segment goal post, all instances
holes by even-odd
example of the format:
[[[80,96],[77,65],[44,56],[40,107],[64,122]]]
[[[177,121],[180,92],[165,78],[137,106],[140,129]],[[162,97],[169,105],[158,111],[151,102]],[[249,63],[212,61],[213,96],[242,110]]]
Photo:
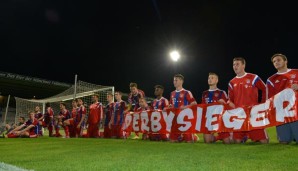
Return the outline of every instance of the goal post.
[[[108,104],[106,97],[107,93],[111,93],[114,94],[114,86],[106,86],[98,85],[81,81],[78,81],[77,84],[72,86],[63,92],[48,98],[42,99],[25,99],[17,97],[15,97],[16,101],[16,115],[15,119],[17,120],[18,117],[23,116],[28,119],[28,117],[27,113],[30,111],[34,111],[35,107],[38,106],[44,111],[41,112],[45,113],[45,104],[49,102],[54,111],[54,115],[57,115],[60,111],[60,102],[64,102],[66,104],[66,108],[71,111],[72,109],[72,102],[74,98],[74,92],[75,94],[75,98],[79,98],[82,99],[87,110],[87,113],[89,113],[89,107],[92,103],[92,96],[96,93],[99,97],[99,102],[103,104],[104,106]]]

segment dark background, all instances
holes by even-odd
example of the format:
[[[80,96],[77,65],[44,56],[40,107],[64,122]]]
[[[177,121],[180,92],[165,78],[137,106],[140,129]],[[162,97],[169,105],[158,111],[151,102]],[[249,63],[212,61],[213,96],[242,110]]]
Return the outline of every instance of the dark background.
[[[115,85],[114,89],[129,93],[129,82],[136,82],[147,96],[154,97],[154,84],[160,84],[166,86],[164,97],[169,98],[169,93],[174,90],[172,81],[174,73],[182,73],[185,78],[184,88],[192,91],[196,99],[200,101],[202,91],[208,89],[207,78],[209,72],[217,72],[220,78],[219,88],[227,90],[228,81],[235,76],[232,67],[232,58],[241,56],[245,58],[247,62],[246,71],[257,74],[265,81],[271,75],[276,72],[270,60],[271,56],[275,53],[283,53],[288,57],[290,69],[296,67],[294,62],[297,46],[297,9],[293,2],[281,1],[277,2],[267,1],[244,1],[232,0],[228,1],[194,0],[181,1],[171,0],[101,1],[50,0],[46,1],[34,0],[0,0],[0,34],[1,46],[0,53],[1,59],[0,71],[8,72],[46,79],[64,82],[72,84],[76,73],[79,80],[104,85]],[[173,63],[170,59],[168,54],[173,49],[179,50],[182,56],[178,63]]]

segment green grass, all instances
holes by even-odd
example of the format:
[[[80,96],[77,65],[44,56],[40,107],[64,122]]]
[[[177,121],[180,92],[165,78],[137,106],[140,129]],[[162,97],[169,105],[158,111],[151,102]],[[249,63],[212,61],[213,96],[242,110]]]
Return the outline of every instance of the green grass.
[[[111,139],[69,139],[42,137],[35,139],[24,138],[14,139],[0,139],[0,161],[9,164],[24,168],[43,171],[50,170],[69,170],[73,171],[92,170],[297,170],[298,160],[298,146],[294,143],[287,145],[278,144],[276,138],[275,128],[268,129],[270,138],[270,144],[262,145],[254,143],[224,145],[219,142],[214,144],[204,144],[200,134],[200,142],[191,144],[185,143],[155,142],[126,139],[128,140]]]

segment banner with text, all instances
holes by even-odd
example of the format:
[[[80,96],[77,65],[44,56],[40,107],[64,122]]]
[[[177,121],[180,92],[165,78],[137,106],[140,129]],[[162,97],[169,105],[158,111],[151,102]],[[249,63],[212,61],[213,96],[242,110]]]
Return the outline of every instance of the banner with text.
[[[255,129],[260,129],[280,125],[286,123],[293,122],[298,120],[297,111],[297,100],[298,94],[291,89],[285,89],[268,100],[264,103],[253,106],[240,107],[233,109],[229,109],[227,105],[223,105],[218,103],[208,104],[200,104],[183,109],[184,110],[171,108],[164,111],[144,111],[140,113],[127,114],[125,117],[125,121],[123,125],[123,130],[129,132],[140,132],[147,133],[149,132],[162,134],[171,132],[176,133],[197,133],[220,132],[226,132],[247,131]]]

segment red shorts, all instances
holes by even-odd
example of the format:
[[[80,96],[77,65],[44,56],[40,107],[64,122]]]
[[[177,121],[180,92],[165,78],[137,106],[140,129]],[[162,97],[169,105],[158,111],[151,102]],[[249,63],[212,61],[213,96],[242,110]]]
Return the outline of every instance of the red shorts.
[[[152,141],[162,141],[160,140],[164,141],[167,141],[168,139],[167,135],[165,134],[153,133],[149,133],[149,139]]]
[[[90,124],[90,122],[87,130],[87,136],[90,138],[98,138],[99,137],[99,133],[98,124]]]
[[[109,126],[104,126],[104,136],[103,134],[104,138],[111,138],[112,134],[112,129],[109,128]]]
[[[185,141],[187,142],[194,141],[194,135],[191,133],[185,133],[181,134],[175,133],[170,133],[170,140],[172,140],[180,142]]]
[[[257,129],[255,130],[248,131],[238,132],[233,132],[233,139],[241,139],[241,140],[246,136],[253,141],[256,141],[268,139],[267,132],[263,129]]]
[[[222,140],[230,137],[230,133],[228,132],[220,132],[219,134],[218,132],[217,140]]]
[[[124,136],[124,132],[122,128],[122,125],[112,125],[112,136],[118,138],[123,138]]]
[[[253,141],[265,140],[269,138],[268,137],[267,133],[265,129],[255,129],[257,130],[253,130],[249,131],[249,138]]]

